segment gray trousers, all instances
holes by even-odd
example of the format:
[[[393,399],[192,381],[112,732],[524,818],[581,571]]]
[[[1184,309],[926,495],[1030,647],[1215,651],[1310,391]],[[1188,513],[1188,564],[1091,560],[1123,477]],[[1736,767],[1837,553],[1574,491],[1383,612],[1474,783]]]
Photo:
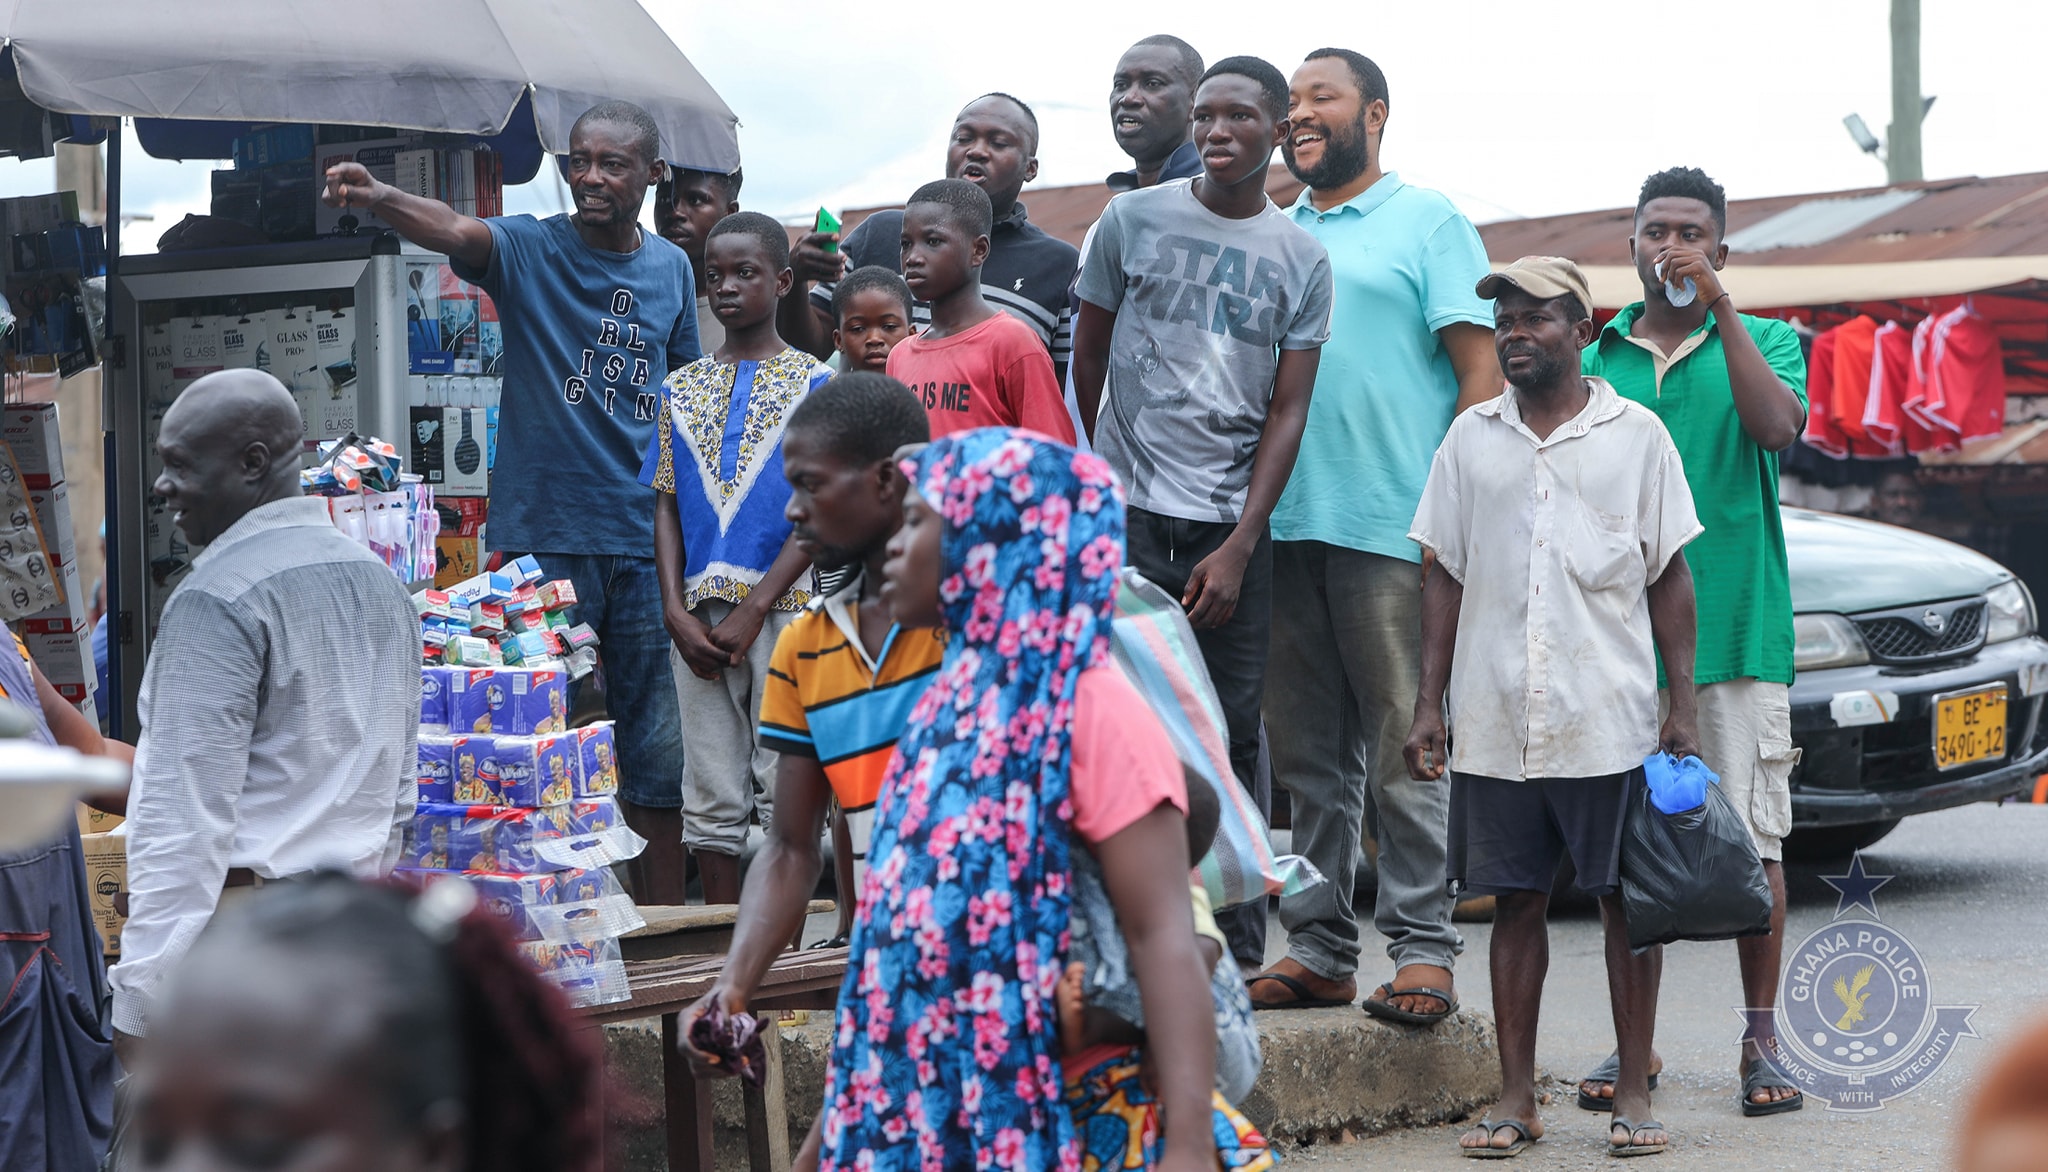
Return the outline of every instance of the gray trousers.
[[[1275,782],[1292,796],[1292,849],[1308,858],[1330,881],[1280,903],[1290,957],[1325,979],[1342,980],[1357,971],[1362,943],[1353,906],[1353,879],[1361,853],[1362,824],[1370,806],[1378,841],[1378,889],[1374,921],[1395,964],[1450,966],[1464,943],[1453,926],[1445,869],[1449,782],[1410,780],[1402,754],[1419,685],[1421,568],[1408,561],[1311,541],[1274,542],[1273,637],[1263,705]]]
[[[699,680],[674,648],[670,648],[684,744],[682,839],[690,849],[739,856],[745,848],[750,815],[758,811],[764,830],[771,820],[779,753],[761,746],[757,737],[762,692],[766,685],[772,653],[781,631],[797,617],[797,612],[772,611],[739,665],[724,669],[715,680]],[[735,606],[719,598],[700,602],[691,612],[714,628]]]

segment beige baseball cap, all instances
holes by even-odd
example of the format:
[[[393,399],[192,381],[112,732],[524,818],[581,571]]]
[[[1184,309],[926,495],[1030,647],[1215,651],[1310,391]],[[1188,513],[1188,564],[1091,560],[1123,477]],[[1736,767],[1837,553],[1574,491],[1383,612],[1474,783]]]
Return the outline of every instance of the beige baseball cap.
[[[1512,286],[1531,296],[1547,300],[1567,295],[1575,296],[1583,309],[1590,313],[1592,306],[1588,282],[1579,267],[1569,259],[1552,256],[1529,256],[1518,259],[1499,271],[1482,278],[1476,285],[1477,295],[1490,300],[1498,298],[1504,286]]]

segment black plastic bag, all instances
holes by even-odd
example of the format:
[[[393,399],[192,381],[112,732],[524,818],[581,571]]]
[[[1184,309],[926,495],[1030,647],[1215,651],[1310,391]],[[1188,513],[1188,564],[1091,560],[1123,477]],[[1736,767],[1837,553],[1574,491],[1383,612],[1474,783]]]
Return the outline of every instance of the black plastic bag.
[[[1665,814],[1654,806],[1648,786],[1636,785],[1630,796],[1621,850],[1621,888],[1631,948],[1637,951],[1678,940],[1719,940],[1769,933],[1772,899],[1760,859],[1743,818],[1719,785],[1709,785],[1703,806],[1675,814]]]

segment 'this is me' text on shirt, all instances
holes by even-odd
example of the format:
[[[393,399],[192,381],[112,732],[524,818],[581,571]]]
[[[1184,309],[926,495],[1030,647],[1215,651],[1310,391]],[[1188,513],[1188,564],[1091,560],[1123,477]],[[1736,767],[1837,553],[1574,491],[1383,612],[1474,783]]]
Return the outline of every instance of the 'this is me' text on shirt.
[[[644,231],[637,251],[616,254],[585,245],[567,214],[542,220],[517,215],[486,220],[494,239],[490,262],[480,271],[452,261],[455,273],[485,289],[499,309],[505,340],[503,398],[488,524],[489,544],[497,550],[650,557],[653,546],[653,500],[636,476],[654,430],[662,384],[669,371],[699,357],[693,273],[685,253],[668,241]]]
[[[1492,329],[1493,307],[1475,293],[1475,284],[1491,270],[1481,239],[1471,223],[1442,194],[1408,185],[1391,172],[1353,199],[1325,210],[1315,208],[1307,188],[1289,210],[1297,224],[1327,247],[1336,284],[1329,338],[1322,348],[1313,396],[1294,471],[1270,519],[1273,539],[1313,541],[1418,562],[1421,550],[1406,536],[1436,449],[1450,426],[1459,392],[1458,380],[1438,331],[1464,322]]]
[[[1188,520],[1235,522],[1242,511],[1253,462],[1272,398],[1279,349],[1314,350],[1328,339],[1332,292],[1331,266],[1324,247],[1270,203],[1256,216],[1239,220],[1220,216],[1200,204],[1188,179],[1127,193],[1111,201],[1094,232],[1078,286],[1081,300],[1116,313],[1095,445],[1123,480],[1131,506]]]
[[[1025,428],[1071,444],[1075,436],[1049,356],[1027,326],[1000,311],[983,322],[945,338],[932,339],[920,334],[905,338],[888,355],[886,373],[906,385],[926,407],[932,438],[967,429],[996,426]]]
[[[1621,310],[1582,354],[1582,372],[1606,379],[1622,397],[1651,409],[1665,426],[1678,451],[1704,530],[1689,554],[1698,612],[1694,683],[1703,685],[1748,677],[1784,684],[1792,683],[1794,634],[1788,563],[1778,497],[1778,454],[1764,450],[1744,429],[1736,410],[1719,325],[1712,315],[1668,356],[1631,331],[1644,310],[1640,301]],[[1776,376],[1805,402],[1806,367],[1797,335],[1786,321],[1738,314],[1740,320]]]

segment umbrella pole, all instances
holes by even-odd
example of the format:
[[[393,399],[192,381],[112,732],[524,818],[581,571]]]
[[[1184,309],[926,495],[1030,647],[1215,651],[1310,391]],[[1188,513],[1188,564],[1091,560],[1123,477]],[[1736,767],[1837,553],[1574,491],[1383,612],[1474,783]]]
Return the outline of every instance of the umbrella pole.
[[[110,428],[117,413],[102,408],[104,489],[106,533],[104,575],[108,608],[108,696],[100,698],[100,707],[109,714],[109,733],[116,738],[133,740],[126,728],[123,677],[123,635],[130,627],[121,589],[122,543],[120,484],[117,437]],[[104,235],[106,249],[108,290],[103,302],[110,317],[114,311],[113,285],[120,255],[122,172],[122,141],[127,119],[117,117],[107,139]],[[102,405],[113,402],[113,385],[108,381],[115,373],[102,354]],[[107,333],[114,333],[119,323],[109,320]]]
[[[104,236],[110,277],[120,252],[122,141],[126,123],[126,118],[116,118],[114,127],[108,134],[107,141]]]

